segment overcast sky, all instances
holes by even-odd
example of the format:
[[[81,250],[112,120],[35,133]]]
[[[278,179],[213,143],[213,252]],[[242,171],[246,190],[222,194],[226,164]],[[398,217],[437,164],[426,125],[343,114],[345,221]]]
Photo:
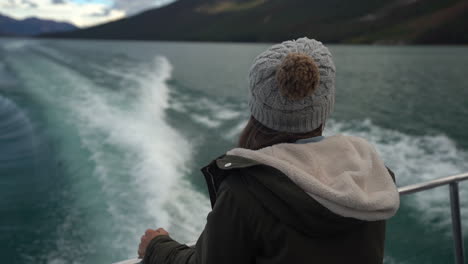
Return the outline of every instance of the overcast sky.
[[[176,0],[0,0],[0,13],[17,19],[21,19],[34,16],[39,18],[70,22],[80,27],[85,27],[114,20],[140,12],[147,9],[167,4]]]

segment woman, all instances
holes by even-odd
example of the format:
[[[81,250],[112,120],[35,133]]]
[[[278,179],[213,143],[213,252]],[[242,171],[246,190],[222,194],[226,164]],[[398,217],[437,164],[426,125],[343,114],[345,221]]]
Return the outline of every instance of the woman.
[[[382,263],[384,253],[385,221],[395,214],[399,206],[399,195],[391,172],[386,167],[371,144],[361,138],[339,135],[323,138],[322,132],[334,104],[335,94],[335,69],[330,52],[321,42],[304,38],[293,41],[288,41],[273,46],[258,56],[250,70],[250,105],[251,117],[239,140],[239,147],[230,151],[202,169],[207,182],[213,210],[208,216],[207,224],[195,247],[191,248],[172,240],[164,229],[146,231],[139,248],[139,255],[144,258],[144,264],[168,264],[195,263],[211,264],[270,263]]]

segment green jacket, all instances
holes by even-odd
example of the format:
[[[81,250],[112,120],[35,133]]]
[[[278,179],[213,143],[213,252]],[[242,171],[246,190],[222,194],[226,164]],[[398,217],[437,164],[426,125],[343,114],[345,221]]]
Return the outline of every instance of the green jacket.
[[[243,157],[226,155],[217,159],[202,169],[207,183],[213,210],[208,216],[206,226],[194,248],[176,242],[168,236],[157,236],[148,247],[143,263],[148,264],[225,264],[256,263],[260,264],[293,263],[347,263],[374,264],[383,262],[385,233],[385,221],[365,221],[340,216],[327,209],[300,188],[279,170]],[[390,173],[394,180],[394,175]]]

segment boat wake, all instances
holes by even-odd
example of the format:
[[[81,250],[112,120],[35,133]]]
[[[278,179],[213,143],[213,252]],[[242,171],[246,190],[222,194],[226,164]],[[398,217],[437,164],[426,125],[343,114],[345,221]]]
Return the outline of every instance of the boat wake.
[[[192,144],[166,122],[165,110],[168,106],[168,87],[166,83],[171,77],[172,67],[166,58],[159,56],[145,63],[132,64],[129,72],[128,60],[122,61],[122,66],[112,60],[112,65],[95,66],[92,78],[72,64],[77,58],[46,47],[33,47],[7,62],[16,69],[29,94],[42,106],[52,130],[61,132],[50,134],[60,145],[57,155],[61,157],[70,185],[59,192],[65,205],[61,210],[65,210],[63,222],[56,228],[54,245],[44,245],[48,252],[39,259],[31,259],[31,255],[24,257],[37,263],[101,263],[135,256],[140,237],[147,228],[166,227],[173,237],[185,242],[194,241],[202,230],[209,205],[206,196],[195,190],[185,175],[191,162]],[[115,79],[116,87],[102,87],[97,76]]]

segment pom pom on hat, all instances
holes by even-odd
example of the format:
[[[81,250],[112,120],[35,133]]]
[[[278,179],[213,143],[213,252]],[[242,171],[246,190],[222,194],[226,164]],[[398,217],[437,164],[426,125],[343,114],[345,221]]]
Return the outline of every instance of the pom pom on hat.
[[[312,95],[318,86],[320,81],[320,73],[318,68],[313,59],[306,54],[296,53],[290,53],[285,57],[276,74],[276,78],[279,86],[280,92],[283,96],[293,100],[299,100],[311,95]]]

